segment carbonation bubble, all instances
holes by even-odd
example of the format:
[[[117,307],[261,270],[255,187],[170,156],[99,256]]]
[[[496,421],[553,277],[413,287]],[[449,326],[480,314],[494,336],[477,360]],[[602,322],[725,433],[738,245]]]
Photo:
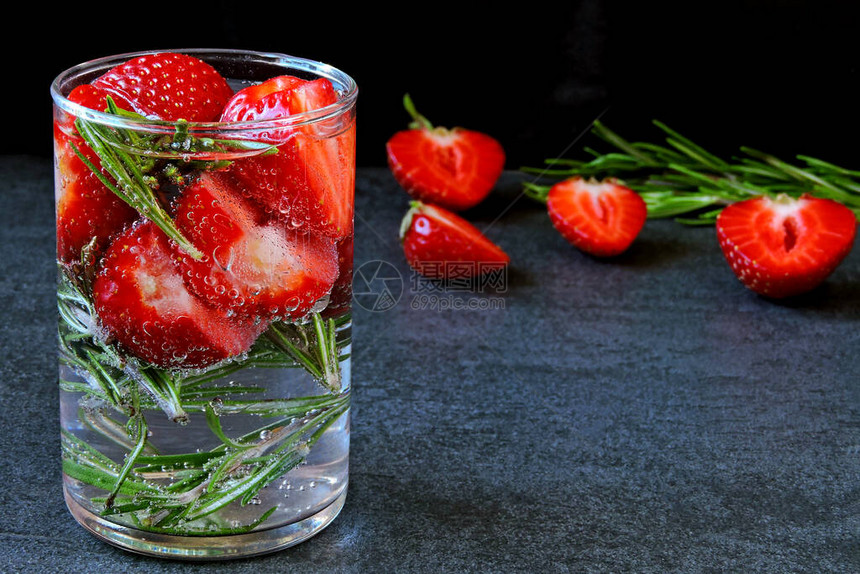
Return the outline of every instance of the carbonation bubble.
[[[223,407],[223,400],[219,397],[214,397],[209,403],[216,415],[219,415]]]

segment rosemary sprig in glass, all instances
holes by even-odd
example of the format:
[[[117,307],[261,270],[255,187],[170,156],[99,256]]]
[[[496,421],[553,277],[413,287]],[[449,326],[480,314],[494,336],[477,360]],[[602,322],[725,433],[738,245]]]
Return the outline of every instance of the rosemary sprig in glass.
[[[67,476],[106,494],[90,499],[108,514],[149,530],[182,535],[232,534],[251,530],[270,517],[275,507],[262,512],[252,523],[238,526],[220,520],[215,512],[231,503],[252,504],[260,490],[305,460],[311,447],[349,407],[351,394],[341,378],[340,363],[347,356],[349,316],[325,319],[316,311],[303,323],[273,323],[248,352],[201,371],[179,371],[157,368],[126,354],[102,337],[92,299],[92,282],[97,266],[92,243],[83,249],[79,262],[59,265],[58,299],[60,360],[64,368],[60,389],[80,396],[78,414],[81,423],[109,444],[118,445],[125,454],[120,464],[67,430],[62,434],[63,470]],[[172,135],[157,131],[149,134],[77,119],[74,126],[99,158],[96,166],[78,149],[74,150],[109,190],[157,225],[192,257],[201,256],[195,247],[180,234],[163,202],[166,186],[182,187],[197,170],[223,168],[237,152],[270,153],[249,143],[193,137],[183,122],[178,122]],[[225,381],[242,369],[296,368],[305,370],[321,386],[321,394],[287,398],[260,398],[266,389],[252,384],[235,385]],[[161,413],[177,424],[186,425],[198,413],[217,446],[208,451],[163,455],[150,437],[151,414]],[[240,414],[260,417],[261,427],[242,436],[229,438],[220,417]],[[119,116],[140,117],[120,109],[108,99],[106,112]],[[206,160],[187,160],[202,153]]]
[[[63,432],[62,439],[64,473],[69,477],[110,492],[106,497],[92,500],[103,504],[103,515],[125,515],[136,524],[149,530],[184,535],[214,535],[252,530],[274,512],[271,508],[250,525],[239,528],[217,522],[211,515],[234,501],[244,505],[252,503],[260,490],[302,462],[315,442],[349,407],[349,394],[344,395],[315,397],[312,409],[306,399],[298,399],[271,406],[264,416],[277,417],[276,421],[236,439],[231,439],[225,435],[213,406],[208,406],[206,420],[214,435],[224,442],[210,451],[165,455],[152,454],[144,451],[148,441],[143,413],[133,416],[135,442],[122,467],[71,433]]]
[[[671,218],[686,225],[712,225],[723,207],[731,203],[756,196],[776,196],[782,194],[798,197],[804,194],[832,199],[843,203],[860,217],[860,173],[816,158],[802,155],[793,163],[748,147],[741,147],[739,156],[728,159],[721,158],[655,119],[654,124],[664,133],[664,143],[628,141],[597,120],[590,132],[611,147],[610,151],[599,151],[590,147],[585,148],[591,159],[546,159],[544,167],[522,167],[521,171],[538,179],[523,182],[525,195],[536,201],[545,202],[548,191],[555,181],[577,176],[597,179],[614,178],[639,193],[646,202],[649,218]]]
[[[107,188],[141,214],[155,223],[188,254],[198,260],[201,256],[199,250],[183,236],[168,214],[157,193],[164,181],[183,184],[188,174],[197,171],[223,168],[230,163],[230,154],[247,152],[262,153],[277,153],[277,147],[239,140],[221,140],[205,137],[196,137],[191,133],[187,122],[179,121],[174,124],[172,134],[159,130],[149,133],[77,118],[75,122],[76,130],[99,158],[100,166],[96,166],[75,146],[74,151]],[[144,120],[142,115],[120,109],[109,95],[106,99],[106,113],[130,120]],[[211,161],[186,159],[202,155],[213,157]]]
[[[275,323],[247,354],[200,372],[174,372],[142,364],[124,355],[98,336],[91,302],[85,293],[65,275],[67,268],[62,266],[58,302],[60,320],[60,358],[78,380],[60,380],[62,390],[82,395],[79,417],[86,427],[127,452],[121,466],[72,433],[63,433],[63,468],[66,475],[108,493],[92,500],[103,505],[103,515],[121,515],[147,530],[186,535],[213,535],[250,531],[271,515],[271,508],[252,524],[241,527],[222,524],[211,515],[230,503],[250,504],[260,490],[303,461],[312,446],[349,407],[350,392],[341,385],[339,362],[350,339],[338,336],[339,328],[348,318],[324,319],[316,312],[307,324]],[[210,451],[162,455],[149,438],[147,417],[153,412],[163,412],[176,423],[186,424],[191,414],[200,413],[219,445]],[[308,371],[325,390],[322,394],[283,399],[252,398],[266,389],[257,386],[224,384],[225,377],[247,368],[296,368]],[[221,426],[221,417],[242,414],[275,420],[241,437],[229,438]]]

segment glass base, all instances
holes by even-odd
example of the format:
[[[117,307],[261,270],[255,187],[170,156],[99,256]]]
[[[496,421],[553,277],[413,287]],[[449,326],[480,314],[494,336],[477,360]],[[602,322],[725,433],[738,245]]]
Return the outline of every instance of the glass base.
[[[319,512],[298,522],[275,528],[259,530],[244,534],[220,536],[177,536],[149,532],[113,523],[86,509],[74,500],[64,487],[66,504],[74,518],[87,530],[98,538],[119,548],[142,555],[181,560],[200,561],[213,561],[252,557],[277,551],[296,545],[312,537],[331,523],[339,514],[345,502],[347,489],[343,489],[342,493],[328,506]]]

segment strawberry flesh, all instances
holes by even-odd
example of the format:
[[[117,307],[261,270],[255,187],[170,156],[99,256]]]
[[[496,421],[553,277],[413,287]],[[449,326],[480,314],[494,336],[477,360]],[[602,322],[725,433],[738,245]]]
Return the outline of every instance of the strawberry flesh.
[[[439,206],[416,202],[403,219],[401,238],[407,262],[416,271],[430,279],[448,279],[454,276],[461,277],[475,276],[504,268],[510,261],[509,256],[471,223],[457,214]]]
[[[153,365],[164,368],[201,368],[247,351],[266,325],[231,316],[206,304],[187,289],[177,259],[177,250],[161,230],[149,221],[141,220],[115,239],[105,255],[102,267],[93,284],[93,296],[101,328],[108,340],[114,340],[127,351]]]
[[[456,128],[451,129],[421,127],[397,132],[387,141],[386,148],[388,165],[399,185],[414,199],[443,207],[451,211],[462,211],[473,207],[485,199],[495,185],[503,170],[505,161],[505,152],[500,143],[490,136],[479,131]]]
[[[230,180],[216,173],[207,173],[185,190],[176,207],[176,220],[179,228],[204,255],[198,260],[183,256],[180,264],[191,289],[211,304],[245,316],[267,320],[279,318],[302,319],[331,289],[339,272],[336,247],[330,238],[288,228],[278,221],[266,217],[260,210],[232,188]]]
[[[639,234],[647,218],[647,208],[643,199],[634,191],[611,180],[600,182],[576,177],[554,184],[547,195],[547,210],[552,224],[567,241],[579,249],[596,257],[611,257],[619,255],[628,249]]]
[[[346,126],[332,125],[330,119],[316,123],[280,128],[260,134],[260,142],[279,143],[276,154],[251,157],[234,161],[229,170],[235,186],[248,197],[261,204],[268,213],[293,226],[305,228],[340,240],[352,233],[353,224],[354,180],[353,158],[355,151],[355,124]],[[338,96],[331,82],[324,78],[309,81],[289,76],[281,76],[239,91],[226,106],[220,121],[269,120],[282,119],[335,104]],[[325,133],[327,129],[338,133]]]
[[[805,196],[798,199],[781,196],[775,199],[763,197],[736,202],[724,208],[718,217],[716,228],[718,241],[725,258],[740,281],[751,290],[766,297],[778,299],[803,294],[817,287],[837,268],[853,247],[857,224],[855,214],[842,204],[832,200]]]
[[[292,106],[292,90],[307,82],[294,76],[286,75],[281,75],[257,84],[245,87],[233,95],[221,112],[222,121],[238,122],[267,120],[284,118],[294,113]],[[277,138],[270,143],[277,143]]]

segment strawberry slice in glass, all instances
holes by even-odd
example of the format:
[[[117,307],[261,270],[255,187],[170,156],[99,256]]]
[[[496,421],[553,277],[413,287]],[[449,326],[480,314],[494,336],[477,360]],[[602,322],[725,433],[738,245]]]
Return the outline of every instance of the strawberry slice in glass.
[[[176,260],[177,249],[157,226],[147,220],[141,220],[114,240],[104,257],[102,269],[93,283],[94,302],[102,331],[108,339],[115,340],[127,351],[153,365],[164,368],[201,368],[247,351],[266,325],[234,316],[210,306],[188,290]]]
[[[338,257],[334,241],[329,237],[291,229],[278,220],[267,217],[260,208],[236,192],[222,173],[205,173],[184,192],[177,204],[176,219],[179,228],[203,254],[203,258],[179,257],[186,281],[194,292],[218,308],[231,310],[240,315],[268,320],[303,318],[330,291],[338,275]]]
[[[100,159],[74,129],[74,117],[66,116],[55,120],[53,128],[56,163],[56,178],[57,254],[60,261],[66,264],[73,264],[79,261],[84,247],[91,243],[92,255],[98,256],[107,248],[108,240],[136,219],[137,212],[117,196],[103,183],[86,162],[100,170],[101,177],[111,178],[106,171],[100,168]],[[74,88],[68,97],[70,101],[91,109],[104,110],[106,92],[85,84]]]
[[[229,172],[242,193],[262,205],[267,212],[297,228],[306,228],[339,240],[352,233],[354,174],[349,162],[343,160],[354,155],[355,139],[354,123],[344,130],[342,121],[331,122],[323,118],[311,124],[285,122],[283,126],[261,134],[261,141],[277,144],[277,153],[245,158],[232,162]],[[244,88],[235,94],[223,111],[221,121],[235,122],[286,119],[296,115],[323,109],[338,102],[338,95],[329,79],[304,80],[293,76],[279,76],[262,83]]]

